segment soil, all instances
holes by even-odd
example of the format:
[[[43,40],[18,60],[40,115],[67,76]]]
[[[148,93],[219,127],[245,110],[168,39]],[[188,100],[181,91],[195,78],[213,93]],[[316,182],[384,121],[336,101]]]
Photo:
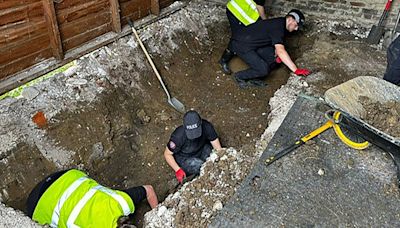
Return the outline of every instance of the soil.
[[[164,148],[173,130],[182,123],[182,115],[169,106],[164,93],[155,75],[145,60],[140,48],[135,50],[143,61],[144,68],[137,83],[141,89],[128,92],[113,86],[113,78],[122,77],[129,78],[132,73],[131,63],[117,67],[109,72],[111,80],[97,80],[98,87],[108,90],[98,100],[88,104],[79,101],[76,111],[66,109],[48,119],[48,126],[43,129],[43,134],[60,147],[68,151],[74,151],[70,164],[63,168],[78,168],[84,170],[102,185],[118,189],[145,184],[153,185],[160,201],[164,200],[176,183],[173,171],[166,163],[163,156]],[[264,88],[239,89],[231,75],[224,75],[217,63],[229,40],[229,28],[225,21],[207,26],[208,40],[200,40],[195,32],[180,31],[174,34],[174,41],[183,45],[172,55],[167,57],[153,53],[153,59],[171,94],[183,103],[187,109],[193,109],[199,112],[202,117],[213,123],[224,147],[247,148],[246,153],[251,156],[255,153],[254,144],[267,126],[268,100],[280,86],[286,83],[289,73],[284,66],[279,67],[266,80],[268,86]],[[21,169],[17,159],[8,161],[3,170],[4,175],[15,172],[29,181],[23,180],[8,184],[9,194],[5,201],[7,205],[24,211],[26,197],[37,182],[59,168],[48,165],[42,165],[30,159],[32,170]],[[151,209],[145,202],[136,207],[134,220],[136,225],[141,226],[144,213]],[[232,70],[237,71],[247,67],[240,59],[236,58],[232,62]],[[83,96],[85,88],[75,87],[74,93]],[[84,70],[88,68],[83,61],[78,67]],[[21,151],[30,151],[26,148],[17,146]],[[287,50],[291,51],[296,48],[291,44]],[[297,40],[301,36],[292,36],[291,40]],[[13,191],[20,188],[26,191]],[[99,63],[103,63],[99,56]]]
[[[312,25],[304,31],[292,35],[288,38],[286,48],[298,66],[311,69],[314,73],[305,79],[293,76],[285,66],[280,66],[265,78],[268,87],[241,89],[237,86],[231,75],[224,75],[217,63],[228,42],[230,33],[224,7],[195,1],[185,8],[167,18],[147,27],[139,32],[171,94],[185,105],[187,110],[194,109],[214,125],[223,146],[229,149],[216,152],[205,166],[200,177],[185,185],[150,214],[147,224],[150,228],[152,218],[169,215],[171,226],[206,226],[231,195],[257,159],[267,142],[263,134],[274,116],[270,114],[269,102],[278,89],[285,91],[281,86],[289,83],[296,88],[296,92],[284,92],[283,96],[290,97],[288,103],[283,99],[274,102],[289,107],[292,101],[301,92],[320,97],[325,90],[357,76],[366,74],[381,75],[385,68],[384,53],[357,40],[352,36],[339,36],[327,30],[327,26],[318,20],[310,20]],[[30,123],[32,110],[22,112],[28,117],[29,136],[20,137],[20,140],[35,138],[32,143],[14,145],[14,141],[5,145],[13,145],[14,150],[9,150],[6,155],[1,154],[1,176],[4,181],[0,187],[5,190],[0,196],[4,204],[24,211],[24,202],[35,183],[56,170],[68,168],[78,168],[84,170],[102,185],[118,189],[147,184],[153,185],[161,202],[167,197],[170,189],[175,187],[176,183],[173,171],[164,160],[163,151],[172,131],[182,123],[182,116],[167,103],[165,94],[140,49],[132,37],[125,37],[80,59],[75,73],[71,76],[55,78],[40,87],[40,99],[44,99],[46,106],[35,105],[35,101],[24,101],[35,110],[43,110],[48,120],[48,125],[41,130]],[[134,225],[143,226],[143,214],[151,209],[145,202],[136,206]],[[71,86],[65,85],[67,77],[81,77],[87,79],[88,85]],[[239,58],[231,60],[231,68],[235,71],[247,68]],[[64,156],[62,160],[52,161],[54,149],[57,156]],[[43,149],[42,140],[52,145],[51,149]],[[29,153],[30,158],[11,159],[17,154],[26,157]],[[7,109],[4,113],[10,119],[13,112]],[[168,222],[161,220],[160,226],[168,226]],[[19,107],[18,102],[14,102],[12,107]],[[58,101],[54,104],[45,99]],[[177,28],[167,27],[173,23]]]
[[[289,39],[287,45],[295,47],[290,53],[294,58],[298,66],[311,69],[314,73],[306,78],[301,78],[291,75],[287,84],[279,89],[270,101],[271,109],[268,119],[270,124],[261,138],[257,141],[256,145],[265,145],[279,125],[296,98],[301,93],[321,98],[326,90],[360,75],[371,75],[382,77],[385,69],[385,57],[383,52],[377,51],[375,47],[368,46],[357,36],[345,32],[335,27],[330,31],[330,25],[318,20],[312,21],[306,30],[293,35],[294,39]],[[231,151],[217,152],[215,162],[206,163],[205,168],[206,172],[198,178],[187,185],[177,193],[168,197],[158,208],[146,214],[146,227],[185,227],[189,226],[202,227],[208,226],[212,220],[234,192],[238,184],[245,175],[237,175],[235,179],[229,176],[236,172],[247,173],[265,147],[258,148],[253,153],[251,149],[252,145],[250,143],[248,148],[243,148],[239,152],[235,150]],[[235,152],[243,157],[234,156],[234,160],[230,162],[229,172],[224,171],[227,165],[219,163],[217,158],[226,157]],[[320,154],[318,146],[304,148]],[[232,61],[233,68],[241,66]],[[210,165],[214,171],[208,171]],[[257,179],[253,183],[257,185]],[[252,111],[257,108],[253,106]],[[321,169],[320,173],[325,172]],[[209,186],[213,186],[210,190]]]
[[[400,120],[400,102],[396,101],[382,102],[384,103],[372,101],[369,97],[361,96],[358,101],[362,104],[365,111],[365,114],[360,117],[372,126],[396,138],[400,138],[400,130],[399,126]]]

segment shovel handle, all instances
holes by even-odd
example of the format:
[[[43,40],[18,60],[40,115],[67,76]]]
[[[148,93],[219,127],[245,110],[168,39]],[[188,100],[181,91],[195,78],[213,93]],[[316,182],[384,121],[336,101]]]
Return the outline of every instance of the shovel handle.
[[[167,89],[156,67],[150,56],[147,51],[138,34],[136,30],[133,25],[133,22],[128,17],[128,23],[130,26],[141,48],[145,54],[149,63],[151,66],[162,87],[166,94],[169,101],[171,100],[171,97],[168,90]]]
[[[295,143],[285,148],[278,152],[274,155],[266,159],[265,162],[267,166],[271,164],[282,157],[288,154],[299,147],[307,142],[325,131],[333,126],[334,123],[330,118],[326,123],[321,126],[295,142]]]
[[[389,0],[386,4],[385,9],[387,12],[390,8],[391,4],[393,0]]]
[[[385,8],[382,14],[378,23],[378,26],[382,26],[388,15],[389,10],[391,6],[393,0],[388,0],[385,6]]]
[[[269,157],[265,160],[265,165],[268,166],[275,162],[277,160],[293,151],[299,147],[304,144],[304,142],[300,140],[298,140],[293,144],[281,150],[277,153],[276,154]]]

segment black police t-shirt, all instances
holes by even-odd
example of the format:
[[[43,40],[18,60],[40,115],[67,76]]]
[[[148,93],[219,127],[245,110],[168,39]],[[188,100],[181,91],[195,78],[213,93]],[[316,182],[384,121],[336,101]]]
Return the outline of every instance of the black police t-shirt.
[[[215,140],[218,138],[217,134],[214,128],[211,123],[203,119],[202,122],[202,135],[198,138],[192,140],[187,138],[185,131],[184,126],[180,126],[173,132],[167,145],[168,149],[176,155],[186,156],[190,157],[196,155],[202,148],[205,144]]]
[[[233,51],[245,53],[246,52],[258,49],[259,48],[269,46],[273,46],[277,44],[284,44],[284,37],[287,31],[286,28],[286,21],[285,17],[280,17],[276,18],[264,20],[260,20],[246,27],[246,31],[239,33],[235,33],[232,38],[232,47]]]

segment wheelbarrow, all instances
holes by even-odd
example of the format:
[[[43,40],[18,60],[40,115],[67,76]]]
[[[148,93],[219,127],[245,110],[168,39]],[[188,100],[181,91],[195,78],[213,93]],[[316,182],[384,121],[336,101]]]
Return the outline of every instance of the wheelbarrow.
[[[334,109],[324,113],[328,120],[325,124],[299,139],[291,145],[280,150],[276,153],[265,160],[266,166],[269,166],[277,160],[290,153],[299,147],[328,129],[333,128],[336,134],[343,143],[355,149],[361,150],[366,148],[371,144],[378,146],[388,153],[392,158],[397,167],[397,175],[399,187],[400,187],[400,139],[378,129],[360,118],[364,114],[365,110],[359,100],[362,95],[374,101],[378,101],[382,103],[390,101],[400,101],[400,88],[390,83],[378,78],[365,76],[360,76],[330,89],[325,94],[325,102]]]
[[[379,78],[367,76],[360,76],[330,89],[325,92],[325,101],[332,107],[341,112],[341,118],[338,122],[343,127],[350,130],[353,134],[358,135],[370,143],[379,147],[388,153],[392,158],[397,167],[397,175],[400,187],[400,138],[391,135],[387,132],[381,130],[360,118],[365,115],[366,110],[365,109],[359,100],[362,96],[369,98],[371,101],[383,103],[391,101],[400,102],[400,87]]]

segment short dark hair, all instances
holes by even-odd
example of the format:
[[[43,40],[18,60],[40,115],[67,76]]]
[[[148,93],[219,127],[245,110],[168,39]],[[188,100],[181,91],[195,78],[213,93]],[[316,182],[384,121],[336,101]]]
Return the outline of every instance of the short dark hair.
[[[291,9],[293,10],[290,10],[286,16],[287,17],[289,16],[293,18],[297,22],[300,27],[302,27],[303,26],[305,21],[305,17],[303,13],[299,10],[295,9]]]

